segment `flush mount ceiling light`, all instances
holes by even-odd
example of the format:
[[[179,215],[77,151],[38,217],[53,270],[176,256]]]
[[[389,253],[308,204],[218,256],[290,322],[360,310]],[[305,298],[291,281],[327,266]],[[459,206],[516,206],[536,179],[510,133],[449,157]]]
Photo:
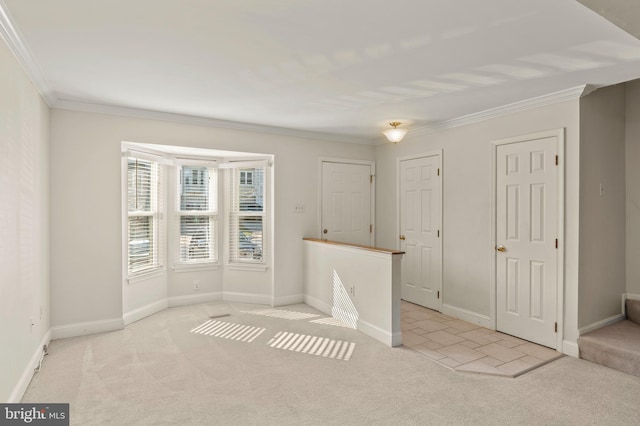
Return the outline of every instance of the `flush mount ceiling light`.
[[[385,130],[383,133],[387,138],[391,142],[395,144],[401,141],[407,132],[407,129],[402,129],[396,128],[402,123],[393,121],[395,122],[388,123],[394,128]]]

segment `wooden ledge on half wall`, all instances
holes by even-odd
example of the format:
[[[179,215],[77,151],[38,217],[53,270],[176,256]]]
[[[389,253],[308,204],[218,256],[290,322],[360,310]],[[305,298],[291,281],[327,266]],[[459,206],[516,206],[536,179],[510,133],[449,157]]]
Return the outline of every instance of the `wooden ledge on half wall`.
[[[396,250],[381,248],[370,246],[355,244],[346,243],[328,240],[319,239],[315,238],[306,237],[302,240],[334,245],[343,246],[356,248],[374,252],[390,254],[391,255],[401,255],[405,253],[404,251],[400,251]]]

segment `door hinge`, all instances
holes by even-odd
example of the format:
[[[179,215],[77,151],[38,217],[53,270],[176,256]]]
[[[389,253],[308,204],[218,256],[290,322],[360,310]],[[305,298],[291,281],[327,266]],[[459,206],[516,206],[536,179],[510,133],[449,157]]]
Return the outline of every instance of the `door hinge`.
[[[440,296],[440,291],[437,291],[437,297],[439,300]]]
[[[555,155],[555,165],[557,166],[559,163],[559,156],[557,155]]]
[[[370,183],[373,183],[373,175],[370,175]]]
[[[555,239],[555,247],[557,250],[558,246],[558,239]]]
[[[438,168],[437,171],[437,176],[440,176],[440,168]]]
[[[555,322],[554,330],[557,334],[558,330],[558,324],[559,323]]]
[[[371,234],[373,230],[373,226],[371,223],[370,225],[370,232]]]
[[[440,235],[440,230],[437,230],[437,236],[439,239]]]

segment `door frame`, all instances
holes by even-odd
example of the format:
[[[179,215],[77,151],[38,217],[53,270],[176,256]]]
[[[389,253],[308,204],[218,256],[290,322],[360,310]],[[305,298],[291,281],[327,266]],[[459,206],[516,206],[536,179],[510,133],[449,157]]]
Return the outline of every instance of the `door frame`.
[[[322,218],[323,206],[322,202],[323,188],[323,163],[332,163],[358,165],[366,165],[370,167],[370,173],[373,178],[370,187],[370,218],[372,227],[372,231],[370,235],[370,245],[375,247],[376,235],[375,208],[376,170],[375,161],[369,160],[355,160],[331,157],[319,157],[318,162],[318,193],[317,202],[318,207],[317,230],[318,239],[323,239],[322,228]]]
[[[440,197],[440,215],[441,219],[440,232],[440,260],[441,280],[440,287],[441,296],[439,300],[440,313],[444,304],[444,297],[445,293],[444,284],[444,257],[443,242],[445,234],[444,229],[445,218],[444,215],[444,206],[443,202],[444,196],[443,190],[444,172],[444,168],[443,149],[439,149],[432,151],[426,152],[399,157],[396,160],[396,223],[396,249],[400,251],[401,245],[399,237],[401,230],[401,162],[404,161],[437,156],[440,158],[440,179],[439,183]]]
[[[562,351],[562,346],[564,330],[564,289],[565,231],[564,227],[565,213],[565,128],[556,129],[528,134],[492,141],[491,146],[491,221],[490,226],[492,243],[491,252],[492,252],[490,298],[491,327],[497,331],[497,254],[495,248],[497,241],[497,211],[496,207],[497,199],[496,187],[497,183],[497,151],[499,146],[546,138],[555,137],[557,141],[558,162],[557,185],[557,227],[558,233],[557,266],[556,277],[557,281],[556,318],[558,329],[556,336],[556,350]]]

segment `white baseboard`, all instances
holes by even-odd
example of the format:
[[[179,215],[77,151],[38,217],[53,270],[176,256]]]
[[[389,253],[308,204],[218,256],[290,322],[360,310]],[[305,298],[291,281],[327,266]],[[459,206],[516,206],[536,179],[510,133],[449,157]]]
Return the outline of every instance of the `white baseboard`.
[[[277,297],[274,297],[272,301],[272,306],[276,307],[279,306],[283,306],[297,304],[304,302],[304,296],[301,294],[294,295]]]
[[[40,360],[43,355],[43,345],[49,345],[51,338],[51,328],[43,337],[40,343],[36,348],[24,370],[18,382],[11,393],[7,402],[10,403],[20,403],[28,386],[32,380],[35,370],[39,364]]]
[[[393,333],[389,333],[370,323],[361,319],[357,319],[357,329],[379,341],[389,346],[398,346],[402,344],[401,332]],[[332,307],[331,305],[309,295],[304,295],[304,303],[320,311],[329,316],[333,317],[332,312]],[[345,315],[349,315],[348,313],[344,313]]]
[[[222,292],[222,300],[230,302],[246,303],[251,304],[260,304],[267,305],[271,306],[272,300],[272,295],[263,295],[246,293],[226,292]]]
[[[394,347],[401,346],[402,344],[402,333],[401,331],[399,332],[392,333],[391,338],[391,346]]]
[[[604,319],[584,327],[579,328],[579,335],[582,335],[598,329],[609,325],[619,321],[626,317],[622,314],[617,314],[615,315]]]
[[[623,299],[640,300],[640,294],[626,293],[624,294],[623,295]]]
[[[401,343],[401,332],[395,333],[394,334],[387,332],[372,324],[362,320],[358,318],[357,325],[357,329],[362,332],[386,345],[391,346],[399,346]]]
[[[124,323],[123,318],[113,318],[113,319],[85,322],[52,327],[51,332],[51,340],[87,335],[120,330],[124,328]]]
[[[209,292],[207,293],[202,293],[191,295],[179,296],[171,297],[167,297],[168,307],[175,307],[192,305],[212,302],[219,301],[223,300],[223,292]]]
[[[168,307],[168,302],[166,298],[164,298],[156,302],[151,303],[123,314],[123,320],[125,326],[142,319],[161,311]]]
[[[456,318],[488,328],[493,329],[490,317],[460,308],[455,307],[450,305],[442,304],[442,313]]]
[[[626,316],[626,302],[625,304],[626,299],[633,300],[640,300],[640,294],[627,293],[623,293],[622,296],[621,300],[622,304],[622,307],[621,311],[624,316]]]
[[[575,358],[579,358],[579,348],[577,343],[566,340],[565,339],[562,343],[562,350],[561,352],[569,356],[571,356]]]
[[[314,308],[327,315],[331,316],[332,306],[318,299],[308,295],[304,295],[304,303]]]

